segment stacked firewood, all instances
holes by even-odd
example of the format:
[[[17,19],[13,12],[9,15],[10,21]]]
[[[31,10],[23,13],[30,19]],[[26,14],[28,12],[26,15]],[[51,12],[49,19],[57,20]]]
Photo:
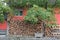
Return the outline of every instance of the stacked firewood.
[[[30,24],[23,21],[17,20],[10,20],[9,27],[9,34],[14,35],[28,35],[33,36],[35,34],[33,33],[40,32],[42,31],[42,28],[41,23],[37,24]]]
[[[46,27],[45,30],[45,35],[49,37],[52,37],[52,29],[50,27]]]

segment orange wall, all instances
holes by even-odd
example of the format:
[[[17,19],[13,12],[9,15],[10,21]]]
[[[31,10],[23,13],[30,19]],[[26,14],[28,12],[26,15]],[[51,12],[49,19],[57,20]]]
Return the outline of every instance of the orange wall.
[[[23,16],[26,16],[27,12],[27,9],[25,9],[27,8],[23,9]]]
[[[60,25],[60,8],[55,8],[54,10],[56,21],[57,24]]]

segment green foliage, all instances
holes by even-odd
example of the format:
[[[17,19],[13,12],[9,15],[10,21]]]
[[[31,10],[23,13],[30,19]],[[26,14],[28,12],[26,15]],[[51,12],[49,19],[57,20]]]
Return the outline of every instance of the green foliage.
[[[60,4],[60,0],[53,0],[55,1],[51,0],[4,0],[8,3],[9,3],[10,6],[15,7],[23,7],[27,5],[29,6],[29,5],[33,6],[33,4],[35,4],[39,6],[45,7],[46,5],[46,1],[48,6],[48,7],[59,6]],[[51,3],[51,1],[52,1],[52,2]]]
[[[30,23],[34,24],[38,22],[39,22],[39,20],[51,22],[51,21],[55,21],[55,18],[53,14],[52,15],[52,11],[51,13],[50,11],[43,8],[39,7],[36,5],[33,6],[33,7],[29,9],[25,18],[26,23],[27,22],[31,22]],[[48,23],[47,22],[47,24],[48,24]]]
[[[4,15],[3,14],[7,12],[12,12],[12,11],[8,5],[6,5],[0,0],[0,21],[1,23],[4,22]]]
[[[39,6],[45,6],[46,1],[49,1],[47,0],[7,0],[9,1],[5,1],[11,5],[9,6],[16,7],[20,7],[29,6],[29,5],[33,6],[33,4],[35,4]]]
[[[60,7],[60,0],[57,0],[56,2],[56,6],[59,7]]]
[[[1,7],[0,10],[0,22],[3,23],[4,21],[4,17],[3,12]]]
[[[12,12],[12,9],[6,4],[5,6],[5,3],[0,1],[0,9],[1,7],[4,12]]]
[[[31,5],[35,4],[40,6],[44,6],[46,0],[30,0]],[[44,2],[44,3],[43,4],[43,2]]]
[[[15,7],[22,7],[26,5],[27,1],[25,0],[10,0],[6,2],[10,4],[10,6]]]

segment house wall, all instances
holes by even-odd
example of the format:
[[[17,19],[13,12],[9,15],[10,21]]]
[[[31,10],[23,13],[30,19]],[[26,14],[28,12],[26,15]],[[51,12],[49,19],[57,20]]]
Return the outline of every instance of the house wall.
[[[27,15],[27,9],[25,7],[23,10],[23,15],[19,16],[15,16],[11,19],[15,20],[19,20],[23,21],[25,16]]]
[[[25,7],[23,10],[23,16],[26,16],[27,14],[27,9]]]
[[[55,14],[56,22],[59,26],[60,24],[60,8],[55,8],[54,10]]]

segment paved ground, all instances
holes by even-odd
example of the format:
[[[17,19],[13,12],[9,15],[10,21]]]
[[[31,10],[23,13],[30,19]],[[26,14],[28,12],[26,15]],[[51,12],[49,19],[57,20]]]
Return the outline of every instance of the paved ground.
[[[0,38],[0,40],[60,40],[60,39],[52,38]]]
[[[53,37],[44,37],[40,38],[28,37],[0,37],[0,40],[60,40],[60,39]]]

